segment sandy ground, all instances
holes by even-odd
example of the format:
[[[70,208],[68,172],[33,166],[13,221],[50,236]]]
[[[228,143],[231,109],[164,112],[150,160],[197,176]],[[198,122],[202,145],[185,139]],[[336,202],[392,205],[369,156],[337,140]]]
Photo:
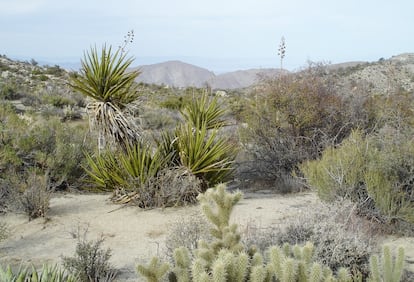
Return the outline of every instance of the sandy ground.
[[[200,213],[198,206],[147,210],[143,210],[136,207],[115,205],[108,200],[109,196],[100,194],[87,195],[73,194],[59,194],[52,198],[47,219],[39,219],[28,221],[26,214],[11,214],[3,215],[0,219],[7,223],[11,232],[11,236],[0,244],[0,261],[2,265],[9,263],[15,265],[22,263],[31,263],[39,267],[44,263],[61,263],[61,256],[74,256],[78,236],[83,234],[87,228],[87,236],[88,240],[94,240],[103,235],[105,239],[104,246],[112,249],[112,255],[110,262],[120,271],[117,281],[137,281],[135,270],[137,263],[144,262],[149,258],[162,252],[162,247],[171,225],[182,217]],[[296,216],[319,204],[317,197],[311,193],[300,193],[295,195],[251,194],[246,194],[243,200],[238,204],[232,217],[235,222],[242,224],[253,221],[257,226],[266,226],[282,224],[287,218]],[[407,253],[414,262],[414,238],[406,238],[400,242],[398,238],[392,238],[388,241],[397,245],[403,242],[408,248]]]

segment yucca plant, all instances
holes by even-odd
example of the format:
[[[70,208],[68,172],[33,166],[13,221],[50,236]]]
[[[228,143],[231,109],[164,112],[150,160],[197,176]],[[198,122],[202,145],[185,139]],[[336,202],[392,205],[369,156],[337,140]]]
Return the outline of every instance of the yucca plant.
[[[107,149],[103,153],[93,156],[86,154],[88,165],[85,169],[89,176],[91,181],[96,187],[105,191],[113,191],[119,189],[133,191],[139,190],[151,177],[155,177],[159,171],[167,165],[169,157],[161,154],[159,150],[154,151],[150,147],[139,142],[135,144],[126,146],[125,150],[114,151]]]
[[[38,273],[33,265],[30,272],[27,268],[20,268],[14,273],[9,265],[5,270],[0,265],[0,281],[5,282],[67,282],[75,282],[80,280],[76,276],[69,274],[62,270],[56,265],[55,266],[43,265],[42,270]]]
[[[161,154],[159,150],[153,152],[152,148],[146,145],[139,143],[137,143],[131,146],[128,146],[126,152],[119,155],[119,160],[121,167],[121,169],[127,173],[128,177],[125,181],[122,186],[124,187],[128,187],[128,183],[133,179],[133,183],[137,183],[141,186],[147,183],[150,178],[156,176],[160,170],[166,166],[168,162],[169,156],[165,156]]]
[[[124,172],[120,169],[118,160],[114,151],[108,149],[101,152],[102,153],[97,153],[93,156],[85,152],[87,162],[87,166],[83,168],[90,177],[89,181],[97,188],[104,191],[113,191],[126,177]]]
[[[226,180],[226,178],[232,173],[232,166],[235,156],[235,150],[233,145],[226,139],[222,137],[218,137],[218,129],[214,129],[208,132],[208,126],[206,122],[201,123],[203,124],[196,124],[196,129],[193,128],[192,124],[184,124],[177,128],[176,133],[176,137],[179,159],[182,166],[186,167],[206,184],[206,188],[210,187]]]
[[[127,59],[126,54],[119,49],[113,53],[111,47],[103,46],[100,56],[96,47],[85,53],[84,58],[81,62],[82,66],[79,74],[72,75],[70,85],[73,89],[93,99],[93,101],[87,105],[87,110],[90,117],[90,125],[98,130],[99,136],[99,145],[101,150],[105,144],[106,138],[110,138],[117,143],[122,145],[136,141],[139,137],[139,133],[136,125],[131,120],[127,118],[122,110],[129,104],[137,99],[138,94],[136,88],[135,79],[140,73],[137,71],[126,71],[133,61],[132,57]]]
[[[221,127],[225,125],[225,123],[222,119],[225,111],[219,107],[217,96],[209,100],[207,93],[200,96],[202,97],[195,97],[189,102],[185,104],[183,109],[181,112],[187,122],[188,122],[194,127],[200,126],[206,124],[207,129],[211,129]]]

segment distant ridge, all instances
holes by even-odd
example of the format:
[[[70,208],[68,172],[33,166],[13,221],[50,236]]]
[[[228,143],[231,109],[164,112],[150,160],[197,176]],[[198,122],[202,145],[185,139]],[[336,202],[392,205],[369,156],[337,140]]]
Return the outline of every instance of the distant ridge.
[[[137,78],[137,82],[141,82],[172,86],[177,87],[187,87],[191,86],[196,87],[201,87],[206,86],[206,82],[211,80],[215,76],[214,73],[206,69],[193,65],[179,61],[168,61],[166,62],[148,65],[144,65],[137,68],[142,72]]]
[[[242,70],[216,75],[211,71],[197,66],[179,61],[169,61],[165,62],[137,67],[141,72],[136,81],[146,83],[171,86],[176,87],[204,87],[208,86],[214,89],[233,89],[249,87],[257,82],[261,76],[274,76],[281,72],[277,69],[256,69]]]

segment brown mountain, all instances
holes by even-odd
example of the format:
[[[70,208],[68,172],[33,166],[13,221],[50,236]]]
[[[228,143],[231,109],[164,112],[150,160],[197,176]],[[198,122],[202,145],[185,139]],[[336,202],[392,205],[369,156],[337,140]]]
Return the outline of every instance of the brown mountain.
[[[176,87],[187,87],[191,86],[198,87],[204,87],[209,86],[215,89],[233,89],[249,87],[258,81],[263,76],[267,77],[277,75],[280,70],[272,69],[255,69],[243,70],[216,75],[212,72],[206,69],[193,65],[179,61],[169,61],[150,65],[144,65],[137,68],[141,71],[141,75],[137,78],[137,82],[141,82],[153,84],[173,86]]]
[[[150,65],[145,65],[138,67],[141,72],[137,79],[138,82],[143,82],[152,84],[165,85],[177,87],[187,87],[191,86],[198,87],[205,87],[207,82],[215,76],[213,72],[196,66],[179,61],[169,61]]]

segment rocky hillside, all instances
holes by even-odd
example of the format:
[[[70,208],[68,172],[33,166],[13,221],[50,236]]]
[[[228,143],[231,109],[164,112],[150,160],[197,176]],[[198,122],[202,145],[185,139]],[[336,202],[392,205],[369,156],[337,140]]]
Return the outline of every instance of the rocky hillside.
[[[359,93],[374,94],[391,94],[396,91],[414,92],[414,53],[407,53],[391,57],[388,59],[381,59],[376,62],[357,62],[332,65],[327,68],[328,72],[336,78],[336,87],[341,94],[355,94]]]
[[[381,59],[375,62],[348,62],[325,66],[324,74],[335,77],[335,86],[341,94],[355,94],[359,93],[374,94],[385,94],[397,89],[409,92],[414,91],[414,53],[406,53],[386,59]],[[138,82],[184,88],[189,86],[202,88],[208,86],[214,89],[238,89],[252,86],[264,77],[274,77],[281,72],[277,69],[257,69],[243,70],[217,75],[210,71],[196,66],[178,61],[167,62],[139,67],[141,74],[137,79]],[[39,66],[35,61],[29,62],[20,62],[11,60],[4,56],[0,56],[0,86],[5,83],[19,89],[16,93],[9,89],[8,95],[19,95],[23,92],[41,91],[45,97],[55,92],[66,94],[70,91],[67,86],[68,72],[58,66]]]

